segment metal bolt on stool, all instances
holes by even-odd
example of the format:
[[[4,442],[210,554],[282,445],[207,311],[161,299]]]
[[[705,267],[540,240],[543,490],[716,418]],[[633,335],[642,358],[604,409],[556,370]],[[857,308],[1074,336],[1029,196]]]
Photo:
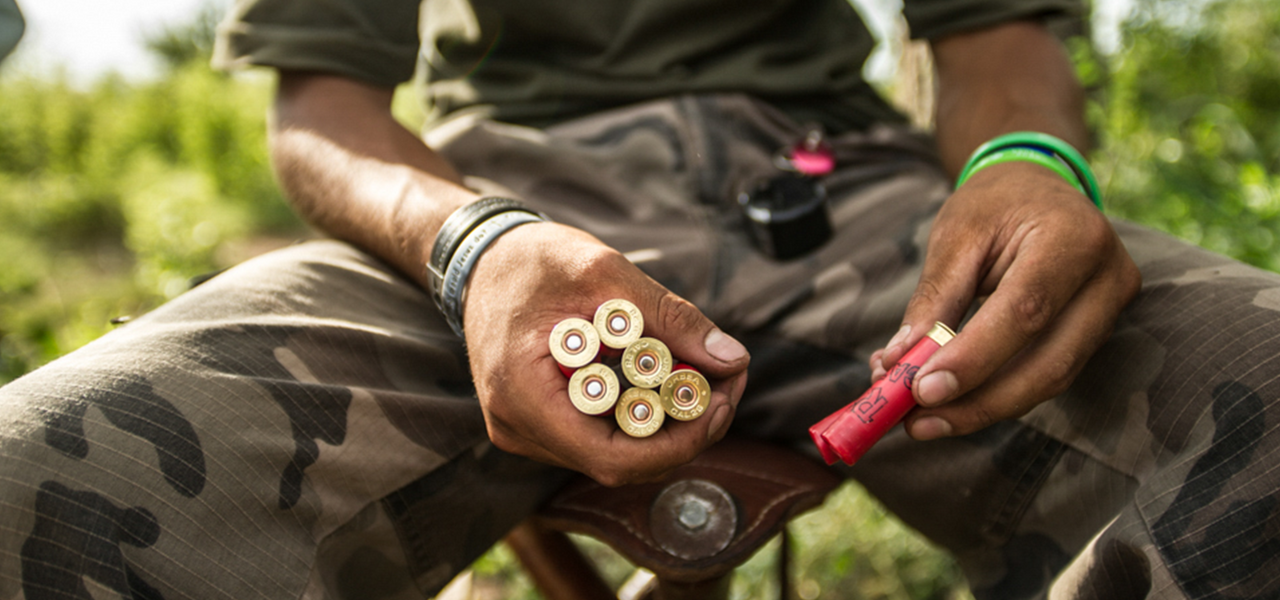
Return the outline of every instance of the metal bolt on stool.
[[[583,476],[574,480],[535,516],[512,532],[506,540],[544,596],[551,600],[663,600],[728,598],[732,571],[778,533],[785,535],[785,525],[792,517],[818,506],[841,480],[819,462],[788,449],[755,441],[727,439],[673,472],[664,482],[607,488]],[[565,532],[584,534],[603,541],[650,576],[633,577],[616,592],[608,587]],[[780,563],[781,597],[789,596],[785,538]]]

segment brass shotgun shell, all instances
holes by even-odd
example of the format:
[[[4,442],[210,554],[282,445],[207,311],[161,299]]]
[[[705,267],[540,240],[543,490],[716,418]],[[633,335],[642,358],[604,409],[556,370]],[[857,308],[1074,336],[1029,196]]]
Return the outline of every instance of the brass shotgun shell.
[[[620,392],[620,383],[614,371],[601,363],[592,363],[577,370],[570,379],[568,389],[570,400],[579,411],[591,415],[605,414],[614,407]]]
[[[634,387],[624,391],[615,408],[615,415],[618,423],[624,432],[633,437],[640,438],[647,437],[655,433],[662,425],[665,413],[661,408],[658,393],[650,389]]]
[[[623,354],[621,365],[624,375],[633,385],[645,388],[658,388],[671,372],[673,364],[671,352],[664,343],[655,338],[643,337],[628,346]]]
[[[600,337],[594,326],[583,318],[571,317],[563,320],[556,324],[549,337],[549,347],[552,355],[558,363],[571,369],[581,367],[590,363],[597,356],[600,346]]]
[[[664,380],[660,389],[660,397],[663,408],[668,415],[677,420],[688,421],[698,418],[707,410],[710,400],[710,387],[706,378],[698,371],[688,367],[676,369]]]
[[[612,299],[603,303],[597,308],[593,321],[602,342],[606,347],[617,349],[623,349],[636,341],[643,335],[644,319],[638,308],[632,303],[623,299]]]

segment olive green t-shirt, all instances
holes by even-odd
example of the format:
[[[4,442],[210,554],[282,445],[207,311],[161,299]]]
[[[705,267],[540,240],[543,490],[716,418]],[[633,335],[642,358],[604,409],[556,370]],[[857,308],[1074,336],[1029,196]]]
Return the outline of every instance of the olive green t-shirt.
[[[23,34],[25,27],[25,23],[19,8],[13,0],[0,0],[0,62],[15,48]]]
[[[801,121],[818,121],[831,130],[862,129],[877,121],[901,121],[862,77],[862,67],[874,47],[875,39],[847,0],[400,0],[239,0],[220,28],[213,62],[222,69],[251,65],[332,72],[389,87],[406,81],[417,71],[422,77],[429,122],[470,107],[487,111],[500,120],[539,126],[602,109],[667,95],[709,92],[742,92],[767,100]],[[1081,11],[1079,0],[905,0],[904,13],[914,38],[932,38],[1013,19]]]

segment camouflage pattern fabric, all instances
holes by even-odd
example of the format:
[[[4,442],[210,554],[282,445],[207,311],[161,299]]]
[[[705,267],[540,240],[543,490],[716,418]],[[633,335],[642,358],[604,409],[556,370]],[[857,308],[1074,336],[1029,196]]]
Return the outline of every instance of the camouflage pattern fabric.
[[[70,355],[0,389],[0,598],[428,598],[560,486],[569,473],[501,452],[488,444],[461,346],[423,291],[379,262],[342,243],[323,241],[292,246],[240,265]],[[1127,223],[1115,224],[1144,273],[1144,290],[1070,392],[1023,417],[966,437],[918,444],[897,429],[849,472],[909,523],[957,554],[979,598],[1083,597],[1252,598],[1280,595],[1275,424],[1280,279]],[[949,189],[927,139],[885,127],[833,139],[841,167],[825,180],[838,235],[812,255],[781,264],[758,255],[745,236],[735,195],[774,173],[772,154],[805,132],[780,114],[741,95],[679,97],[604,113],[539,131],[462,116],[428,133],[479,189],[523,197],[559,221],[585,228],[624,252],[658,281],[694,302],[753,352],[750,382],[732,431],[807,448],[805,429],[868,386],[867,357],[893,334],[918,276],[932,216]]]

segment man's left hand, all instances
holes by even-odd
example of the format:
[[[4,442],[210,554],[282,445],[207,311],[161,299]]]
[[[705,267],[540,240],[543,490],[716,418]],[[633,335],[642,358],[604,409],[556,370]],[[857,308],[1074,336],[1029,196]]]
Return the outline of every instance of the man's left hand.
[[[915,379],[914,392],[920,407],[907,416],[907,432],[920,440],[972,433],[1000,420],[1016,418],[1065,390],[1109,336],[1120,313],[1140,288],[1141,275],[1109,222],[1086,197],[1053,172],[1035,164],[1013,162],[993,166],[976,173],[944,205],[934,223],[921,280],[908,306],[902,331],[872,358],[873,377],[879,378],[937,321],[958,325],[977,301],[978,308],[961,332],[924,364]]]

